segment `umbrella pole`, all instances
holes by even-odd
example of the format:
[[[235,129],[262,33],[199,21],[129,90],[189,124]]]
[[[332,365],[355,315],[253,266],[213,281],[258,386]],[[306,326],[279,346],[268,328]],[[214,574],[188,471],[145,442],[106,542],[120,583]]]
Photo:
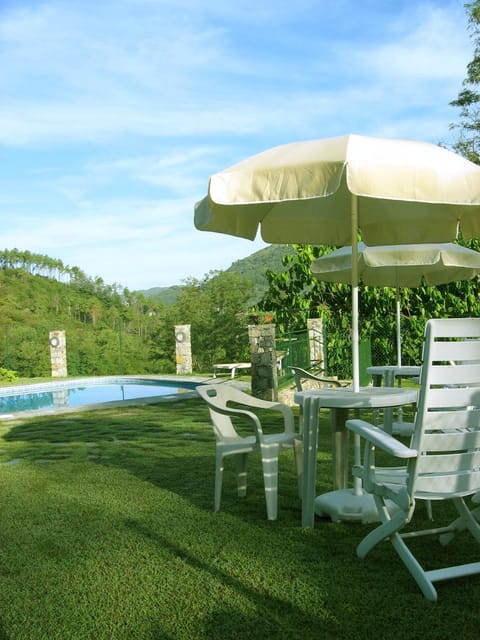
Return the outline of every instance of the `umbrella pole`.
[[[399,289],[397,286],[396,291],[396,318],[397,340],[397,361],[398,367],[401,367],[401,327],[400,304],[400,296]]]
[[[351,233],[352,255],[352,355],[353,377],[353,391],[359,391],[359,342],[358,319],[358,241],[357,237],[358,233],[358,197],[352,193],[351,206]]]
[[[359,335],[358,324],[359,316],[358,293],[358,199],[356,195],[352,195],[351,210],[351,216],[352,228],[351,232],[352,252],[352,352],[353,374],[353,388],[354,392],[358,392],[360,387],[359,382]],[[356,434],[354,438],[354,454],[355,464],[360,464],[361,450],[360,436]],[[354,495],[359,496],[363,495],[361,478],[354,477]]]

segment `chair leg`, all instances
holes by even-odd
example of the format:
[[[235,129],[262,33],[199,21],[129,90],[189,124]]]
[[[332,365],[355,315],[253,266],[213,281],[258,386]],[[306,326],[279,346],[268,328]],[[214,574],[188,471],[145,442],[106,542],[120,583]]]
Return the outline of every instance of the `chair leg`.
[[[300,499],[302,499],[303,477],[303,441],[299,439],[294,441],[294,446],[293,444],[294,452],[295,463],[297,478],[298,490]]]
[[[278,491],[278,465],[279,445],[262,445],[261,450],[266,504],[267,512],[267,516],[269,520],[277,520]]]
[[[429,601],[437,601],[437,593],[432,583],[427,576],[424,570],[409,549],[403,540],[399,531],[407,521],[408,513],[401,510],[391,516],[382,499],[375,495],[375,500],[382,524],[369,533],[361,542],[357,548],[357,555],[362,559],[379,543],[388,538],[395,550],[414,579],[424,595]]]
[[[472,510],[468,509],[463,499],[455,499],[453,502],[456,508],[459,513],[459,517],[450,524],[451,531],[440,535],[439,539],[442,545],[446,545],[460,532],[468,528],[475,539],[480,543],[480,506]]]
[[[247,489],[247,465],[248,453],[240,453],[235,456],[236,460],[237,472],[237,491],[239,497],[245,497]]]
[[[433,514],[432,505],[432,501],[428,500],[426,502],[426,506],[427,516],[430,521],[433,521]]]
[[[215,480],[214,503],[214,511],[217,512],[220,508],[222,488],[223,475],[224,465],[224,457],[221,451],[217,450],[216,455],[216,467]]]
[[[437,592],[432,583],[427,576],[423,568],[416,559],[402,539],[399,533],[395,532],[390,538],[392,545],[421,590],[424,595],[428,600],[433,602],[437,601]]]
[[[379,512],[383,523],[377,527],[368,534],[360,543],[357,548],[357,556],[362,559],[378,544],[390,536],[404,525],[406,518],[405,512],[399,511],[391,517],[388,515],[388,511]]]

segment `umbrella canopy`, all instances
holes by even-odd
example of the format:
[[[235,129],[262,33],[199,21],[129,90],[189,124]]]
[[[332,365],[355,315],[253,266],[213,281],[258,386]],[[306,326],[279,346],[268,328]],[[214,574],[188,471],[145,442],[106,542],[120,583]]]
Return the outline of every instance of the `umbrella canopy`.
[[[480,167],[447,149],[426,142],[348,135],[339,137],[287,144],[273,148],[245,160],[210,177],[207,197],[196,206],[195,224],[198,229],[214,231],[254,240],[259,228],[263,239],[270,243],[309,243],[341,246],[352,243],[351,196],[356,196],[358,204],[358,226],[367,245],[384,245],[429,242],[447,242],[456,238],[459,222],[465,239],[480,236]]]
[[[358,277],[365,285],[387,287],[395,287],[397,291],[396,300],[397,336],[397,364],[401,367],[400,301],[399,287],[417,287],[423,284],[436,285],[470,279],[480,274],[480,253],[454,243],[377,246],[370,247],[360,242],[358,246]],[[352,272],[352,248],[348,245],[312,261],[311,270],[314,276],[324,281],[339,283],[350,283]]]
[[[452,243],[379,246],[370,247],[361,242],[358,245],[358,277],[365,285],[387,287],[417,287],[423,284],[436,285],[473,278],[480,273],[480,253],[457,244]],[[352,248],[348,245],[314,260],[311,265],[312,273],[321,280],[339,283],[350,283],[352,268]]]
[[[358,230],[368,245],[380,245],[452,241],[456,238],[459,226],[466,240],[480,235],[480,167],[456,154],[438,146],[416,141],[347,135],[339,137],[287,144],[265,151],[212,176],[209,182],[208,195],[195,206],[195,225],[198,229],[254,239],[259,228],[264,241],[271,243],[300,243],[342,245],[352,245],[353,264],[352,275],[352,315],[358,318],[358,305],[356,245]],[[354,389],[358,388],[358,337],[354,329],[352,340]]]

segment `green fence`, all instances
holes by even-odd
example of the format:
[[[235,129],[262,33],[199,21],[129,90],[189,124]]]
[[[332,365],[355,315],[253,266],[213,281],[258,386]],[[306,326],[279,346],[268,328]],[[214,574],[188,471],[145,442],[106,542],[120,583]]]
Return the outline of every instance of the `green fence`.
[[[276,339],[276,349],[278,365],[278,379],[281,381],[292,377],[291,367],[296,366],[309,369],[310,365],[310,349],[308,333],[306,330],[302,332],[293,332]]]
[[[385,327],[374,334],[368,335],[361,335],[359,344],[360,378],[360,386],[367,386],[371,381],[371,377],[366,370],[370,365],[393,365],[397,363],[396,333],[394,323],[385,323]],[[350,332],[339,332],[337,328],[332,322],[330,328],[327,320],[323,322],[323,373],[327,376],[337,377],[343,380],[351,380],[353,375],[352,366],[352,345]],[[279,359],[279,382],[291,376],[290,366],[298,366],[307,369],[311,368],[308,332],[305,330],[278,337],[276,343],[277,355]],[[403,344],[402,349],[402,364],[409,365],[416,365],[420,364],[422,340],[421,323],[415,318],[404,318],[402,325]]]
[[[278,376],[279,382],[292,378],[291,367],[295,365],[309,370],[312,364],[310,360],[310,348],[308,332],[295,332],[276,338],[276,348],[278,363]],[[341,379],[350,380],[352,376],[352,350],[350,337],[337,333],[332,333],[324,337],[324,373],[329,376],[335,376]],[[365,370],[372,364],[371,347],[370,339],[363,339],[359,346],[360,370],[360,385],[365,386],[370,383],[371,377]]]
[[[421,361],[421,357],[423,340],[423,328],[418,321],[410,323],[406,318],[402,325],[402,343],[401,354],[402,364],[409,366],[419,365]],[[378,332],[372,336],[372,360],[374,365],[380,365],[384,364],[395,365],[398,359],[397,348],[396,329],[391,327],[386,327],[383,332]]]
[[[350,334],[335,332],[324,332],[324,349],[325,375],[337,377],[342,380],[351,380],[353,377],[352,354],[352,343]],[[367,368],[372,365],[372,348],[371,337],[361,337],[359,344],[359,371],[360,377],[359,381],[361,386],[367,386],[371,381],[371,375],[367,373]]]

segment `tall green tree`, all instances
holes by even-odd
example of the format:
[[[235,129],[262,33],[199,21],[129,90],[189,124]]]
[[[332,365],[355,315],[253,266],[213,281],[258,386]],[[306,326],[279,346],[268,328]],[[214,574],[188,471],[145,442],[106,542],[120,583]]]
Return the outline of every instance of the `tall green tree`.
[[[453,123],[450,127],[458,132],[458,138],[453,148],[462,155],[480,165],[480,93],[478,88],[480,83],[480,0],[465,5],[468,16],[469,29],[474,48],[472,60],[467,64],[467,74],[457,98],[449,104],[460,109],[460,119],[458,123]]]
[[[176,324],[191,324],[193,367],[198,371],[207,371],[215,362],[244,360],[249,357],[248,350],[247,318],[248,304],[252,289],[252,283],[234,274],[221,271],[212,271],[201,280],[193,278],[187,280],[178,297],[173,309],[173,318]]]

